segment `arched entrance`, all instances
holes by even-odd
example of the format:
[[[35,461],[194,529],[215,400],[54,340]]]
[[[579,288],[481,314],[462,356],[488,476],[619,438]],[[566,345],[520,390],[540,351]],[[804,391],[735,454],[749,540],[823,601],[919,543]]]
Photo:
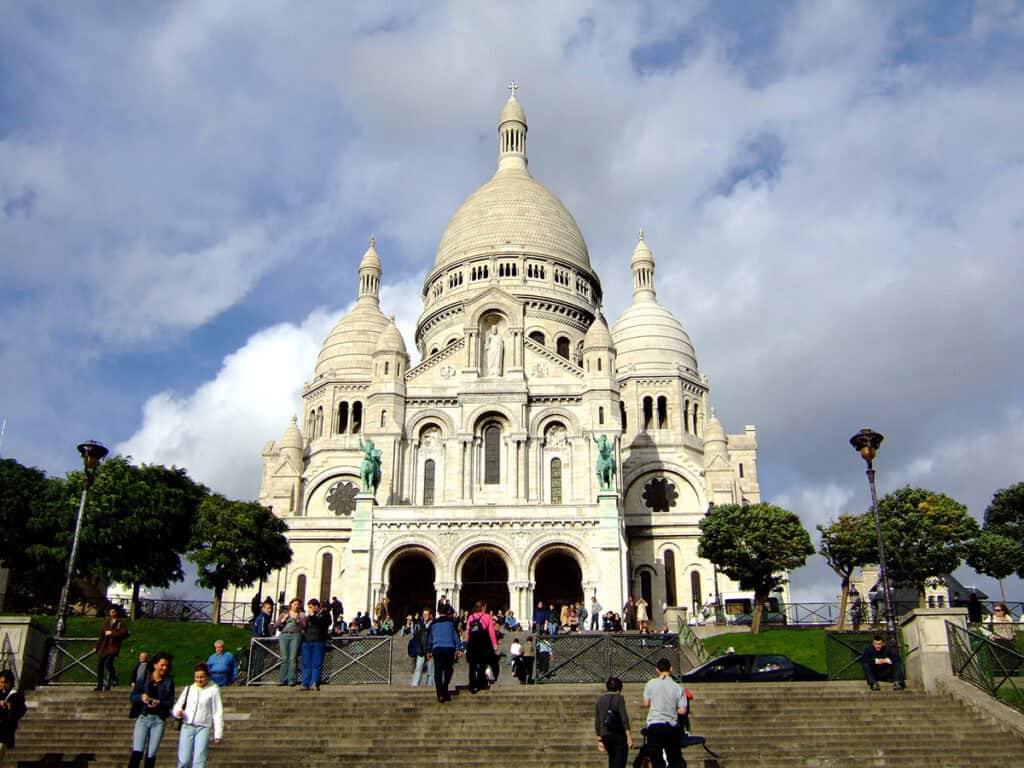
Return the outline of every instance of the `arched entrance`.
[[[565,549],[556,548],[548,550],[540,555],[536,561],[534,571],[534,581],[536,585],[534,592],[534,605],[542,600],[545,605],[554,604],[557,608],[563,605],[583,602],[582,572],[578,561],[574,554]]]
[[[491,610],[507,610],[509,606],[508,569],[504,559],[498,552],[490,549],[481,549],[473,552],[466,559],[461,570],[461,587],[459,597],[459,608],[472,610],[475,601],[484,600]]]
[[[434,587],[435,577],[434,565],[427,553],[420,549],[408,549],[398,554],[390,565],[388,576],[388,596],[391,615],[397,628],[403,624],[406,615],[420,613],[426,607],[434,608],[436,604],[436,595]]]

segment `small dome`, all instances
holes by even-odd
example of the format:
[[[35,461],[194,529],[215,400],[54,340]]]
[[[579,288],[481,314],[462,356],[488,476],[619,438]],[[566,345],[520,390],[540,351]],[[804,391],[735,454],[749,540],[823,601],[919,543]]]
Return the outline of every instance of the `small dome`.
[[[714,408],[712,408],[704,428],[704,441],[706,445],[709,443],[718,443],[727,444],[727,437],[723,426],[716,414]]]
[[[375,248],[375,236],[371,235],[369,247],[362,257],[359,265],[359,269],[372,268],[381,269],[381,260]]]
[[[407,357],[407,352],[402,335],[398,329],[393,315],[389,321],[388,325],[380,336],[376,344],[375,353],[384,352],[395,352]]]
[[[329,374],[361,374],[369,376],[372,369],[372,356],[378,339],[390,323],[375,303],[357,303],[356,307],[339,321],[327,336],[319,354],[314,375],[316,379]]]
[[[613,347],[612,337],[602,313],[598,312],[597,316],[585,335],[583,342],[583,346],[584,350],[591,349],[609,349]]]
[[[641,231],[640,238],[635,248],[632,256],[631,263],[635,264],[640,261],[653,261],[654,259],[652,252],[644,239],[642,229]]]
[[[637,302],[628,308],[613,326],[611,333],[617,355],[617,368],[621,370],[631,366],[636,372],[666,370],[679,364],[694,373],[699,370],[694,347],[682,325],[671,312],[656,302],[651,300]]]
[[[301,450],[303,447],[303,439],[297,424],[297,417],[293,415],[291,422],[285,431],[281,439],[278,443],[278,448],[282,449],[293,448],[297,448]]]
[[[514,95],[509,98],[501,112],[499,120],[499,125],[509,121],[517,121],[526,124],[526,118],[524,110],[520,102],[519,102]]]

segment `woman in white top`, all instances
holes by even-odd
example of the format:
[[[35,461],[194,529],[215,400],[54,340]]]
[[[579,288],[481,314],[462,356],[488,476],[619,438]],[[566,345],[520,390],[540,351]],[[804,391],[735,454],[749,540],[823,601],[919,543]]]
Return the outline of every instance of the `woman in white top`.
[[[214,743],[220,743],[223,732],[223,713],[219,687],[210,681],[209,668],[205,663],[199,663],[194,669],[194,684],[187,686],[175,703],[173,713],[175,717],[183,721],[179,739],[178,762],[179,767],[205,768],[207,748],[211,737]]]

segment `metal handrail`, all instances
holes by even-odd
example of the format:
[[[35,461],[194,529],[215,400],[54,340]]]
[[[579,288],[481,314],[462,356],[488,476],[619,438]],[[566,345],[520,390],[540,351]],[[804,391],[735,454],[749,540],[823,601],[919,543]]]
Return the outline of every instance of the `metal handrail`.
[[[680,644],[691,650],[694,654],[699,665],[711,659],[711,655],[702,639],[696,635],[688,625],[682,625],[678,634]]]
[[[1017,679],[1024,668],[1024,655],[1017,650],[1014,639],[1008,638],[995,640],[977,632],[972,632],[956,624],[946,621],[946,630],[951,663],[954,674],[977,687],[1007,705],[1024,712],[1024,685],[1018,684]]]

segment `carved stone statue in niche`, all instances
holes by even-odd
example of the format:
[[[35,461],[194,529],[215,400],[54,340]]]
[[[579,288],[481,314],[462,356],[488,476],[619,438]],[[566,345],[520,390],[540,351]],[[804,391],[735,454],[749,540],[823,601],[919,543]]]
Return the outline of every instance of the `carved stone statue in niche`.
[[[435,427],[426,429],[422,434],[421,441],[421,449],[425,452],[433,453],[440,449],[441,441],[441,431]]]
[[[491,326],[490,331],[486,337],[485,348],[485,375],[491,377],[498,377],[502,376],[504,352],[504,338],[499,332],[498,324]]]
[[[547,448],[557,449],[566,446],[568,439],[566,428],[560,425],[554,425],[546,430],[545,437],[545,444]]]

